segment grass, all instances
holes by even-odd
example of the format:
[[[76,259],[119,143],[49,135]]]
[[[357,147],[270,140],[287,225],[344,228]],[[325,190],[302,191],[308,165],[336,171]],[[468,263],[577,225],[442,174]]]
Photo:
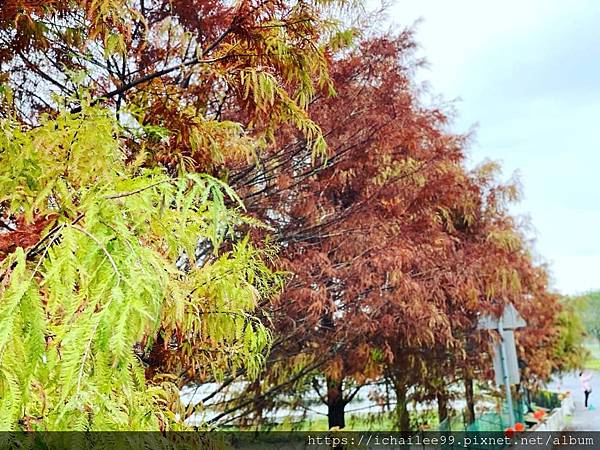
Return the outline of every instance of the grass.
[[[382,431],[395,430],[395,424],[389,414],[357,413],[346,415],[346,424],[345,431]],[[313,419],[294,423],[288,422],[284,422],[274,427],[269,428],[272,431],[328,431],[328,421],[326,417],[320,417]],[[437,415],[432,411],[422,411],[416,416],[412,417],[412,420],[421,423],[427,422],[429,429],[435,430],[438,424]],[[416,423],[415,427],[419,426]]]
[[[585,369],[600,371],[600,359],[590,359],[584,364]]]
[[[346,431],[359,431],[394,430],[393,422],[384,414],[377,416],[369,414],[353,414],[346,417]],[[298,431],[328,431],[328,420],[325,416],[313,419],[304,421],[297,423],[284,422],[272,429],[275,431],[287,431],[291,430]]]

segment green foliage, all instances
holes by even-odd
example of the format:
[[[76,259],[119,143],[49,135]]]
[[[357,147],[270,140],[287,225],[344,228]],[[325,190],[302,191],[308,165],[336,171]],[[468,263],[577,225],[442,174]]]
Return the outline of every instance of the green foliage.
[[[596,291],[593,291],[571,299],[571,302],[578,312],[582,322],[588,334],[600,342],[600,292]]]
[[[572,302],[562,300],[562,309],[556,320],[556,326],[558,330],[558,339],[554,348],[554,353],[559,364],[558,371],[568,371],[582,367],[588,355],[588,351],[584,347],[585,326],[576,305]]]
[[[208,175],[186,174],[174,180],[158,169],[148,169],[127,161],[128,154],[119,137],[121,131],[113,116],[99,107],[85,107],[79,114],[61,113],[55,119],[44,118],[37,128],[25,130],[9,119],[0,120],[0,204],[4,215],[20,222],[33,244],[10,250],[0,263],[0,429],[87,430],[143,430],[180,428],[178,389],[171,381],[158,383],[147,379],[143,359],[160,338],[167,343],[174,338],[182,353],[188,352],[193,358],[180,360],[205,367],[218,377],[231,370],[247,366],[249,377],[258,373],[271,339],[267,330],[255,316],[258,302],[278,288],[279,278],[268,269],[263,259],[273,256],[270,250],[259,251],[244,238],[218,253],[225,239],[236,241],[234,227],[248,221],[241,213],[241,201],[229,187]],[[212,260],[201,268],[191,263],[186,271],[177,269],[175,262],[182,254],[193,255],[199,237],[209,239],[214,249]],[[163,379],[177,380],[177,374]],[[233,200],[234,208],[225,206]]]

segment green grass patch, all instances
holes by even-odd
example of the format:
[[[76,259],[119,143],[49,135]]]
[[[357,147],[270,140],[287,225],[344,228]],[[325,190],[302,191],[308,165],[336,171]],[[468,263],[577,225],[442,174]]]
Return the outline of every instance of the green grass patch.
[[[596,339],[587,339],[585,342],[585,346],[589,353],[589,358],[585,361],[584,366],[585,369],[592,370],[600,371],[600,345]]]
[[[585,369],[600,371],[600,359],[590,359],[586,361],[584,365]]]
[[[392,431],[396,429],[394,421],[389,413],[351,413],[346,415],[346,424],[345,431]],[[328,420],[325,416],[299,422],[285,421],[279,424],[272,426],[263,428],[264,430],[277,431],[328,431]],[[416,429],[420,426],[426,424],[429,430],[436,430],[438,426],[437,414],[431,410],[425,410],[415,414],[411,414],[411,428]]]

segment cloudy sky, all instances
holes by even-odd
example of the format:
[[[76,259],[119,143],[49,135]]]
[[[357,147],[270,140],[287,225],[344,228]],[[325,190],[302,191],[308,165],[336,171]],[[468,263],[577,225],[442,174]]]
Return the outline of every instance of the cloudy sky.
[[[417,27],[417,38],[421,47],[419,54],[427,58],[430,66],[419,76],[429,81],[433,90],[448,99],[458,99],[455,129],[463,132],[477,124],[476,138],[469,155],[472,165],[487,158],[502,162],[505,179],[517,172],[524,191],[523,200],[514,209],[515,213],[529,216],[536,240],[535,249],[550,265],[554,287],[563,293],[572,294],[600,287],[600,0],[506,0],[502,2],[475,0],[397,0],[389,12],[390,23],[405,27],[422,18]]]

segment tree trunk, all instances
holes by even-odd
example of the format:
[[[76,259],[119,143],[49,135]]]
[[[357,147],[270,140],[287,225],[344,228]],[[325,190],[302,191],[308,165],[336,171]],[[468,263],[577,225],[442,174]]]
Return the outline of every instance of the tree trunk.
[[[466,410],[466,418],[467,426],[475,421],[475,416],[474,393],[473,382],[472,378],[467,377],[465,380],[465,384]]]
[[[438,416],[439,420],[440,423],[447,418],[448,418],[448,400],[447,393],[442,391],[437,393],[438,412]]]
[[[329,428],[338,427],[341,429],[345,427],[345,413],[344,411],[346,403],[343,397],[343,382],[340,381],[327,378],[327,388],[328,424]]]
[[[405,432],[410,431],[410,418],[407,407],[407,389],[405,385],[401,383],[395,382],[394,387],[396,395],[396,402],[395,413],[396,427],[397,431]]]

